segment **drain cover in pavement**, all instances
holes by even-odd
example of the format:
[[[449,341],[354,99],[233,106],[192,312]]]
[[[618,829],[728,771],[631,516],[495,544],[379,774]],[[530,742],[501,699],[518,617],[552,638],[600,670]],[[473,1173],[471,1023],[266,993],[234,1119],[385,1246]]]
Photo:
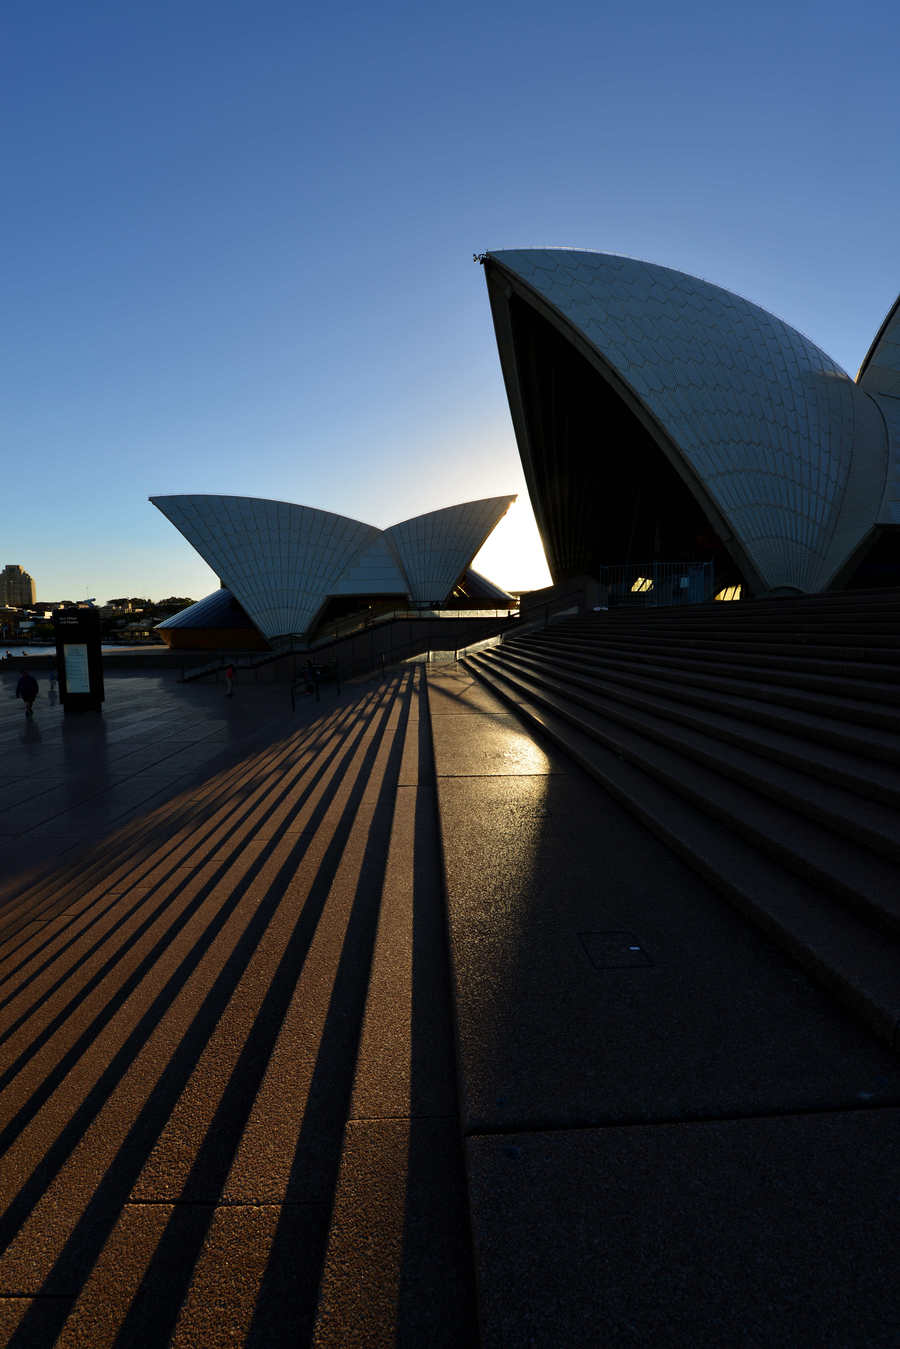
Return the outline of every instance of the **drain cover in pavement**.
[[[588,957],[595,968],[602,969],[643,966],[649,966],[653,963],[635,936],[626,932],[616,931],[579,933],[579,937]]]

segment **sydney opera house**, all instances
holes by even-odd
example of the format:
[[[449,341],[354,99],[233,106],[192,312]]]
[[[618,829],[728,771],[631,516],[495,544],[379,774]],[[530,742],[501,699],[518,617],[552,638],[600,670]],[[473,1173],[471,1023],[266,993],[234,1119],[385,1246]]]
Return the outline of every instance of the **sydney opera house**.
[[[463,503],[415,517],[383,530],[339,514],[287,502],[235,496],[198,494],[151,497],[153,503],[187,539],[219,577],[222,588],[161,624],[158,630],[170,646],[264,649],[292,637],[308,638],[350,614],[401,608],[509,608],[512,597],[470,568],[473,558],[516,497],[504,496]]]
[[[554,584],[648,562],[702,568],[715,584],[694,598],[791,594],[900,583],[900,300],[889,313],[854,380],[804,335],[764,309],[714,284],[662,266],[616,255],[565,249],[529,249],[482,254],[505,386],[525,475]],[[471,571],[471,561],[514,497],[498,497],[437,510],[383,530],[339,515],[290,503],[231,496],[193,495],[150,498],[219,575],[223,589],[160,626],[170,645],[268,646],[287,636],[311,637],[341,616],[382,606],[509,605],[510,597]]]
[[[900,582],[900,309],[894,305],[854,380],[804,335],[760,307],[715,285],[669,268],[621,256],[566,249],[496,251],[482,255],[509,405],[533,507],[555,583],[630,560],[714,561],[717,586],[740,585],[744,595],[786,594]]]

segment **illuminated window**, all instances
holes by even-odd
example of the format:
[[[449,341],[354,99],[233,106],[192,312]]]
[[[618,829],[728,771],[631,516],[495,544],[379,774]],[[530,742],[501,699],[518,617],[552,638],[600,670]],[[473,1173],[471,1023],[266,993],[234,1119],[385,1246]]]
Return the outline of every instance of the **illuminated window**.
[[[631,586],[631,593],[645,593],[653,589],[653,581],[648,578],[638,577]]]
[[[735,601],[741,599],[742,588],[740,584],[725,587],[715,595],[715,601]]]

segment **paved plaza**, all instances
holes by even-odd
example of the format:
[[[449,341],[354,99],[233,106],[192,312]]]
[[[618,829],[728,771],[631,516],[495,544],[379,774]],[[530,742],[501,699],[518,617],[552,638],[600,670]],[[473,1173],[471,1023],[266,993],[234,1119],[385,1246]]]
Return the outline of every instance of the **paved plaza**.
[[[169,675],[109,676],[103,716],[62,717],[44,676],[33,722],[27,722],[7,676],[2,723],[4,766],[2,953],[3,1199],[0,1322],[11,1345],[156,1345],[389,1343],[398,1327],[406,1344],[474,1342],[474,1309],[457,1118],[427,725],[421,718],[421,671],[408,671],[320,702],[302,701],[293,715],[285,686],[239,687],[230,701],[219,686],[177,686]]]
[[[1,673],[0,724],[3,754],[0,916],[0,1327],[10,1346],[427,1345],[895,1345],[900,1339],[899,1062],[576,767],[456,664],[408,667],[292,707],[285,685],[179,685],[171,672],[110,673],[103,713],[64,718],[44,674],[33,720],[14,699],[15,675]]]

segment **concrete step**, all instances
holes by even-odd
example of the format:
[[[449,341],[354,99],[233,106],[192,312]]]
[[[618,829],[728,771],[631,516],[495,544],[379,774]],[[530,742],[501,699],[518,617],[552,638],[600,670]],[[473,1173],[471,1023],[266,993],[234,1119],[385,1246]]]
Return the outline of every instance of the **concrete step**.
[[[795,649],[808,656],[825,658],[863,658],[874,660],[881,654],[886,664],[894,664],[900,657],[900,635],[897,631],[897,620],[877,626],[867,624],[857,631],[813,625],[801,629],[789,624],[778,626],[767,624],[736,626],[707,624],[695,626],[658,624],[626,625],[596,622],[580,622],[573,619],[559,625],[562,629],[599,642],[627,635],[629,640],[663,641],[681,646],[719,646],[723,648],[782,651]]]
[[[716,658],[757,660],[761,657],[772,659],[802,660],[805,666],[815,670],[819,661],[825,670],[834,664],[859,663],[862,677],[868,677],[868,670],[881,666],[887,671],[894,671],[900,663],[900,644],[882,646],[871,638],[854,643],[826,639],[820,632],[804,641],[787,634],[781,639],[768,635],[739,634],[729,639],[719,633],[706,636],[679,633],[668,637],[642,635],[640,645],[649,649],[663,647],[707,653]]]
[[[727,625],[688,629],[664,624],[642,626],[599,622],[586,624],[570,616],[547,625],[536,624],[532,631],[567,634],[577,639],[599,642],[651,642],[683,647],[694,645],[753,651],[771,647],[775,654],[785,649],[807,657],[858,659],[862,656],[871,662],[879,651],[884,664],[895,665],[900,657],[900,646],[896,622],[881,630],[867,626],[856,632],[829,630],[817,626],[799,633],[793,626],[782,629],[748,625],[742,628]]]
[[[756,613],[746,609],[737,612],[716,607],[711,609],[700,606],[686,606],[677,610],[647,609],[639,611],[608,610],[572,616],[571,621],[585,628],[616,629],[624,631],[661,631],[705,634],[710,632],[733,633],[761,633],[810,635],[841,632],[855,638],[870,632],[882,634],[887,637],[896,636],[900,605],[881,611],[853,609],[839,614],[798,616],[774,611]]]
[[[737,748],[721,744],[712,736],[672,726],[650,712],[638,715],[573,692],[556,681],[523,676],[489,653],[472,660],[499,670],[530,697],[542,698],[553,710],[666,781],[705,811],[778,858],[782,863],[891,930],[900,933],[900,872],[897,867],[900,818],[895,810],[880,804],[863,802],[851,794]]]
[[[752,721],[793,731],[799,726],[807,739],[842,748],[871,760],[900,764],[900,716],[895,717],[882,705],[789,690],[780,685],[757,685],[749,688],[746,681],[668,666],[661,667],[641,661],[607,660],[592,654],[576,654],[569,648],[538,644],[504,643],[505,649],[542,657],[601,680],[608,680],[617,687],[643,687],[680,701],[710,707],[712,703]],[[853,721],[841,720],[847,711],[853,715]]]
[[[829,739],[824,733],[831,727],[826,718],[804,717],[795,712],[782,713],[754,701],[718,696],[713,703],[706,691],[676,690],[674,695],[668,683],[631,675],[628,680],[604,678],[585,673],[580,664],[510,646],[496,649],[492,657],[512,665],[535,678],[556,679],[563,686],[592,695],[599,707],[608,708],[610,699],[699,731],[713,733],[717,739],[845,788],[863,798],[900,809],[900,737],[898,737],[896,766],[872,760],[866,752],[877,737],[851,733]]]
[[[802,645],[821,643],[825,645],[875,646],[890,650],[900,646],[900,637],[897,630],[899,614],[873,619],[853,626],[845,621],[828,624],[810,622],[755,620],[738,623],[717,622],[712,619],[700,623],[643,620],[617,621],[614,615],[604,614],[586,618],[571,617],[565,626],[585,632],[616,632],[620,633],[676,636],[692,639],[706,640],[715,637],[731,641],[739,634],[753,640],[771,640],[777,643],[789,641]]]
[[[558,652],[591,664],[596,668],[658,674],[675,681],[697,683],[695,676],[722,681],[718,687],[744,693],[751,687],[755,698],[814,711],[821,710],[842,720],[885,729],[900,735],[900,711],[896,711],[899,693],[895,687],[858,682],[852,679],[806,675],[793,671],[720,664],[659,653],[650,658],[625,646],[603,649],[544,639],[534,644],[544,650]],[[513,639],[512,646],[527,639]]]
[[[900,680],[900,659],[895,663],[868,661],[858,649],[844,648],[831,659],[812,658],[799,646],[768,646],[751,641],[738,641],[729,644],[644,637],[629,639],[627,643],[596,639],[588,643],[585,636],[556,631],[555,639],[558,644],[569,644],[612,652],[619,651],[677,660],[702,660],[711,666],[721,664],[738,668],[747,667],[752,673],[747,677],[759,677],[761,672],[800,674],[841,680],[856,679],[862,687],[871,684],[885,687],[890,691],[884,695],[896,699]]]
[[[792,824],[787,838],[781,837],[786,821],[797,819],[723,777],[693,765],[686,781],[684,759],[623,728],[603,728],[561,703],[555,703],[538,687],[473,656],[464,662],[530,724],[543,730],[659,836],[759,925],[894,1048],[900,1049],[900,944],[880,926],[896,924],[896,912],[867,887],[884,871],[884,860],[855,857],[837,884],[823,888],[832,864],[838,865],[843,851],[823,829],[814,843]],[[897,870],[889,868],[890,893],[896,893]],[[849,883],[853,895],[834,893]]]

